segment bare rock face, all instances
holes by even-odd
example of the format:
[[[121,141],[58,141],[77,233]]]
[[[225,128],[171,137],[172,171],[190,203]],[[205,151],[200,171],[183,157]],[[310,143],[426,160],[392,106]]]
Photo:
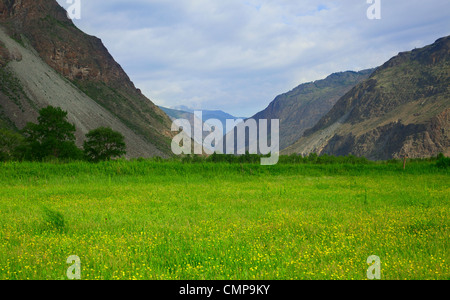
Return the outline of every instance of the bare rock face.
[[[86,35],[77,29],[71,20],[67,18],[66,12],[53,0],[2,0],[0,7],[0,18],[12,25],[4,24],[16,40],[28,39],[31,45],[50,66],[69,79],[94,80],[123,85],[132,86],[128,77],[121,67],[117,64],[98,38]]]

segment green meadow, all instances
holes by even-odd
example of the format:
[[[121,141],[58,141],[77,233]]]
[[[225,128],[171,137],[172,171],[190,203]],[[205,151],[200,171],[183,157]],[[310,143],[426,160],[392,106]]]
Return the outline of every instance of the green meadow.
[[[254,164],[142,160],[122,161],[94,164],[83,162],[64,163],[26,163],[11,162],[0,164],[0,279],[67,279],[68,257],[76,254],[81,260],[81,280],[126,280],[130,279],[171,280],[236,280],[367,279],[368,257],[375,255],[381,259],[381,280],[421,279],[450,279],[449,254],[450,175],[448,169],[438,169],[433,162],[411,162],[404,171],[401,162],[385,163],[347,164],[343,163],[309,164],[281,163],[275,166],[262,166]]]

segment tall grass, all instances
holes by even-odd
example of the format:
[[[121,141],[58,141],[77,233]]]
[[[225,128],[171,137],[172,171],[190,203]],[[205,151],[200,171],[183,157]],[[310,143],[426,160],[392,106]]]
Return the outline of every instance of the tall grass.
[[[56,179],[81,176],[144,176],[163,177],[176,175],[180,176],[213,175],[217,176],[236,175],[296,175],[300,174],[313,176],[332,175],[367,175],[380,173],[387,174],[449,174],[449,168],[440,168],[434,163],[423,161],[414,161],[408,164],[406,170],[403,170],[403,163],[399,161],[361,164],[347,163],[307,164],[301,163],[297,164],[283,163],[272,166],[262,166],[258,163],[234,163],[222,162],[214,163],[203,161],[196,163],[182,163],[178,161],[164,160],[116,160],[118,161],[104,162],[94,164],[83,161],[78,161],[67,163],[8,162],[0,163],[0,181],[4,182],[20,180],[45,179]]]
[[[437,168],[433,162],[410,162],[405,171],[401,162],[357,164],[281,164],[270,167],[244,163],[210,162],[185,163],[174,161],[135,160],[98,163],[73,162],[65,164],[51,163],[5,163],[0,165],[0,279],[66,279],[67,258],[72,255],[79,256],[82,264],[81,279],[366,279],[367,258],[375,254],[382,259],[382,279],[450,279],[448,263],[449,235],[449,175],[446,169]]]

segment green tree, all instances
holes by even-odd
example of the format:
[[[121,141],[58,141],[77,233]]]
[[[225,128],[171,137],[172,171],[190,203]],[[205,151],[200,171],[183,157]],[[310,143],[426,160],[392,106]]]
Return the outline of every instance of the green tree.
[[[83,147],[85,155],[87,159],[94,162],[110,160],[114,158],[118,158],[126,154],[126,145],[124,141],[124,136],[120,133],[115,131],[110,128],[102,127],[96,129],[89,132],[86,136],[86,140]]]
[[[14,132],[10,131],[6,129],[0,129],[0,161],[7,161],[12,160],[18,158],[18,149],[24,145],[24,137]]]
[[[61,109],[51,106],[39,110],[38,124],[28,123],[23,130],[23,132],[29,145],[24,157],[33,160],[41,160],[48,157],[52,157],[66,159],[77,159],[81,158],[82,152],[75,144],[75,126],[67,121],[67,112]]]
[[[445,168],[450,168],[450,158],[446,157],[445,156],[443,153],[440,153],[437,158],[437,161],[436,165],[440,168],[447,169]]]

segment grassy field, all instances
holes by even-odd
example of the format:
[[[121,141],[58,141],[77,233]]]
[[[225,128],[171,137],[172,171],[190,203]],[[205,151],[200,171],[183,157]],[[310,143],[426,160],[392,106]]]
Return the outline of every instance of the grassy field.
[[[43,163],[0,163],[0,279],[67,279],[67,258],[74,254],[81,258],[81,279],[276,279],[367,279],[367,258],[372,255],[381,257],[381,279],[450,279],[449,252],[450,175],[448,170],[439,170],[431,162],[413,163],[404,171],[401,164],[330,165],[285,164],[269,167],[252,164],[203,163],[185,164],[179,162],[119,161],[98,164],[78,163],[61,164]]]

